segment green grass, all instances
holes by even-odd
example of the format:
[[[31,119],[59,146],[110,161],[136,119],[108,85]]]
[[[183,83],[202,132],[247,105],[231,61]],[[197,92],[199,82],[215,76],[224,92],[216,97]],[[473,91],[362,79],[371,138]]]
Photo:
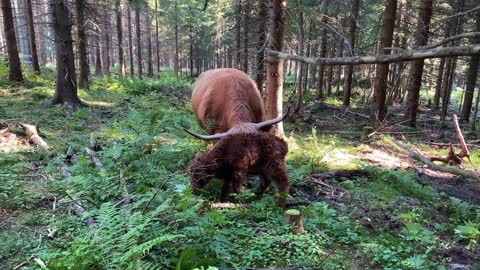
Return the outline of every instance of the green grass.
[[[276,207],[273,187],[261,198],[252,197],[248,187],[240,197],[241,207],[233,209],[216,209],[209,206],[209,202],[217,200],[218,188],[213,185],[207,194],[195,194],[190,190],[185,168],[197,152],[206,150],[210,145],[192,138],[183,132],[183,128],[200,131],[189,105],[191,83],[164,72],[160,79],[139,80],[107,78],[94,79],[89,89],[79,89],[80,97],[90,106],[73,111],[66,110],[61,106],[49,106],[54,84],[50,76],[40,77],[27,73],[33,87],[29,89],[3,81],[0,85],[0,118],[8,124],[40,122],[41,133],[52,148],[47,152],[31,147],[19,147],[8,153],[0,153],[0,210],[3,216],[0,233],[0,268],[10,269],[26,260],[25,269],[39,269],[43,263],[47,269],[186,269],[214,267],[223,268],[269,267],[278,268],[296,265],[314,265],[321,269],[440,269],[447,262],[438,255],[453,243],[473,247],[478,239],[475,229],[480,220],[480,212],[474,207],[458,200],[448,198],[416,183],[411,172],[370,169],[371,177],[364,179],[353,179],[331,184],[348,190],[349,199],[333,207],[322,200],[300,209],[304,216],[305,235],[294,235],[284,223],[284,211]],[[308,175],[332,169],[365,167],[365,163],[349,156],[362,147],[336,136],[319,136],[314,130],[288,137],[290,151],[287,160],[293,196],[301,196]],[[67,179],[59,173],[57,158],[62,159],[69,145],[76,149],[76,164],[67,166],[73,176]],[[88,146],[91,133],[103,148],[97,154],[104,166],[96,170],[83,149]],[[72,211],[72,201],[80,199],[88,212],[80,219]],[[84,223],[88,216],[94,217],[96,225],[88,229]],[[342,163],[332,159],[341,152],[347,162]],[[132,197],[129,204],[120,203],[126,192]],[[55,231],[52,238],[47,237],[49,229]],[[385,221],[387,216],[396,227]]]

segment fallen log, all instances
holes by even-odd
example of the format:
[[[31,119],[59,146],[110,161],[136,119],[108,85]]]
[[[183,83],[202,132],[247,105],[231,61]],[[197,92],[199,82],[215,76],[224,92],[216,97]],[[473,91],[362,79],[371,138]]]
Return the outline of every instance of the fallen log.
[[[456,167],[446,165],[444,166],[438,165],[434,163],[429,159],[411,148],[399,142],[395,138],[390,138],[392,142],[402,149],[408,152],[409,156],[418,161],[422,162],[430,168],[437,171],[448,173],[465,177],[477,180],[480,180],[480,175],[472,171],[468,170],[461,169]]]
[[[38,123],[36,126],[23,123],[19,123],[20,127],[24,130],[26,134],[28,139],[30,140],[36,145],[43,149],[48,150],[49,148],[48,144],[41,138],[38,132]]]

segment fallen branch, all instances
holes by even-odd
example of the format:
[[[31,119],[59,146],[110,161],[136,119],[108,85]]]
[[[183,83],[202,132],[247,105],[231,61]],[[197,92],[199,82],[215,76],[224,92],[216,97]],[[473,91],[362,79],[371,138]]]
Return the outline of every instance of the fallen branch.
[[[339,107],[331,105],[325,104],[323,104],[327,107],[333,109],[339,110],[343,112],[343,113],[347,113],[364,118],[369,119],[369,116],[365,114],[360,113],[352,111],[347,108]]]
[[[472,171],[460,169],[460,168],[449,166],[448,165],[444,166],[438,165],[429,160],[428,158],[418,153],[418,152],[407,146],[402,144],[393,138],[391,138],[392,142],[402,149],[408,152],[409,156],[413,158],[418,161],[422,162],[430,168],[434,170],[461,176],[477,180],[480,180],[480,175]]]
[[[97,169],[101,169],[103,166],[103,165],[96,155],[96,153],[92,150],[88,148],[85,148],[86,151],[88,156],[89,156],[92,161]]]
[[[70,146],[67,151],[66,153],[66,157],[65,158],[68,163],[73,163],[74,161],[74,150],[73,146]]]
[[[391,54],[368,56],[336,57],[338,58],[309,57],[305,57],[271,50],[267,49],[266,52],[269,56],[286,60],[290,60],[313,65],[354,65],[369,64],[388,63],[409,61],[432,58],[440,58],[458,56],[463,56],[476,55],[480,53],[480,44],[475,45],[452,47],[446,47],[430,49],[423,49],[405,50],[399,53]]]
[[[470,162],[471,162],[470,158],[470,154],[466,143],[462,133],[459,125],[457,116],[454,113],[453,118],[454,126],[456,133],[458,139],[460,143],[461,151],[459,154],[456,154],[455,151],[453,144],[449,144],[449,153],[447,157],[431,157],[430,160],[433,161],[438,161],[443,162],[446,164],[450,164],[461,165],[463,157],[467,157]]]
[[[478,36],[480,36],[480,32],[472,32],[468,33],[464,33],[454,36],[449,37],[440,42],[427,46],[421,48],[425,49],[430,49],[438,47],[447,43],[451,41],[466,38],[470,38]]]
[[[370,175],[367,170],[337,170],[339,171],[335,171],[323,173],[312,174],[311,177],[321,181],[325,181],[333,179],[338,180],[349,179],[359,177],[369,177]]]
[[[21,128],[25,131],[26,134],[28,139],[30,140],[36,145],[43,149],[48,150],[49,148],[48,144],[42,139],[38,133],[38,123],[36,126],[22,123],[20,123]]]

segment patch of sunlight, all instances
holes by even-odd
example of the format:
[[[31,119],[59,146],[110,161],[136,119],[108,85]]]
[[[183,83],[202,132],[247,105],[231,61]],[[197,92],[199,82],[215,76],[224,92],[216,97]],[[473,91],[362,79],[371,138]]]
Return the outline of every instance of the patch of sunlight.
[[[358,166],[358,162],[357,157],[348,153],[347,150],[343,149],[334,149],[325,154],[324,158],[323,156],[323,161],[327,163],[330,168],[341,169],[350,169],[357,168]]]
[[[92,105],[106,107],[113,107],[115,104],[115,102],[110,102],[98,100],[84,100],[88,105]]]

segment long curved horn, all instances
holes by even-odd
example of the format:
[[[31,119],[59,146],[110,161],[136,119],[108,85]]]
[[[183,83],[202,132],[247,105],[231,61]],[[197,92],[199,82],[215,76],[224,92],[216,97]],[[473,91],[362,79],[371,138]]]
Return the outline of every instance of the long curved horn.
[[[219,133],[212,135],[204,135],[198,134],[186,129],[183,130],[192,136],[199,139],[206,140],[214,140],[219,139],[228,134],[226,133]]]
[[[288,107],[287,112],[283,115],[279,117],[272,119],[268,120],[258,123],[255,124],[256,128],[259,129],[266,127],[271,126],[280,122],[284,120],[289,115],[290,111],[290,107]]]

